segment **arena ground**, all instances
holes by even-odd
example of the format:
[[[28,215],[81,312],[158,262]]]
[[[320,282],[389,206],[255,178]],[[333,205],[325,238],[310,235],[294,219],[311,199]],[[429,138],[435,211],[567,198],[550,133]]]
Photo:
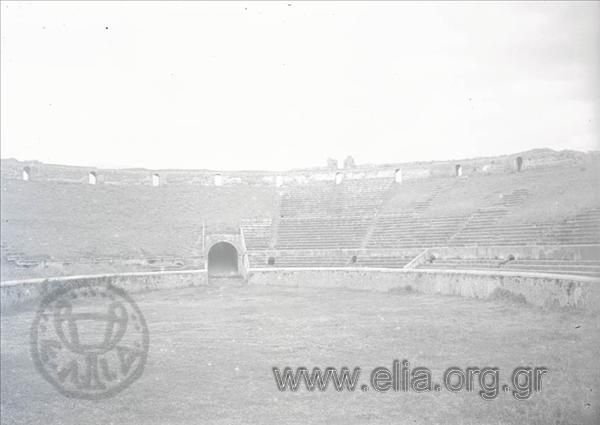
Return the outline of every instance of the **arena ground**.
[[[174,424],[309,423],[346,424],[350,423],[541,424],[594,424],[600,416],[599,394],[600,322],[598,316],[567,310],[547,311],[505,299],[486,301],[446,296],[430,296],[407,292],[382,293],[336,289],[285,288],[251,286],[218,287],[211,286],[139,293],[132,295],[147,319],[150,335],[150,350],[144,375],[117,397],[101,401],[70,400],[61,395],[36,372],[29,353],[29,328],[35,315],[32,305],[2,316],[1,355],[1,412],[3,424]],[[502,391],[494,401],[483,401],[476,392],[387,393],[318,391],[278,392],[271,367],[362,367],[361,383],[367,382],[371,370],[379,365],[391,368],[393,359],[408,359],[412,365],[431,368],[434,384],[448,367],[500,367],[500,384],[508,383],[511,371],[518,366],[547,366],[542,391],[523,401],[518,401]]]

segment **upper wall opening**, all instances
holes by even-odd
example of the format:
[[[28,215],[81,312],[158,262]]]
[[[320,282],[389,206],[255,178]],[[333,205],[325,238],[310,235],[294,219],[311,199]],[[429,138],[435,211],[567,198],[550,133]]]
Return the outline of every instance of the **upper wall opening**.
[[[523,159],[521,156],[517,156],[519,157],[516,157],[515,164],[517,172],[521,172],[522,171],[523,163]]]
[[[402,181],[402,173],[401,169],[396,169],[394,173],[394,181],[397,183],[401,183]]]
[[[343,174],[341,172],[337,172],[335,175],[335,184],[337,185],[341,183],[343,179]]]

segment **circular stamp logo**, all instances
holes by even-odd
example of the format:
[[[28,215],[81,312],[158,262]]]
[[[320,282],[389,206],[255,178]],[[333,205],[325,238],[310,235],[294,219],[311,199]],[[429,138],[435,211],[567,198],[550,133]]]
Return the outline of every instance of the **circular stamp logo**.
[[[102,284],[86,284],[68,288],[63,288],[51,293],[43,299],[31,327],[31,352],[34,363],[41,375],[61,393],[68,397],[93,400],[111,397],[126,388],[141,376],[147,359],[149,340],[148,328],[140,309],[124,290],[110,285]]]

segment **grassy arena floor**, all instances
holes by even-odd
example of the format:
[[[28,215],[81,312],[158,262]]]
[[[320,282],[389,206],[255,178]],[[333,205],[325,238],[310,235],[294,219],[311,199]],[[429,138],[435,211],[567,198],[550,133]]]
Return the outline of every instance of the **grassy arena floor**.
[[[574,312],[549,312],[506,301],[489,302],[462,298],[404,293],[378,293],[355,291],[260,287],[194,288],[133,294],[147,321],[150,333],[150,351],[145,372],[137,382],[114,398],[102,401],[67,400],[37,374],[29,355],[29,326],[34,316],[32,309],[2,316],[1,342],[1,424],[77,424],[184,424],[293,423],[460,424],[561,424],[596,423],[600,417],[600,326],[598,318]],[[524,401],[517,401],[508,393],[501,393],[494,401],[483,401],[476,392],[389,393],[363,392],[278,392],[271,367],[362,366],[361,383],[367,383],[371,369],[377,366],[391,367],[393,359],[408,359],[413,366],[430,367],[436,382],[447,367],[492,366],[500,367],[500,384],[505,384],[514,367],[524,365],[549,367],[541,392]]]

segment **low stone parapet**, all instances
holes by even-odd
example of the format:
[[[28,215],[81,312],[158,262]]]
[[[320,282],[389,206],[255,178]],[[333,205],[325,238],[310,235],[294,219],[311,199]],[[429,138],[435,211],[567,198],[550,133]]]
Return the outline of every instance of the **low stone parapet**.
[[[386,291],[402,289],[428,294],[456,295],[482,299],[509,298],[546,308],[570,308],[592,312],[600,313],[600,279],[589,277],[535,273],[471,271],[467,270],[421,270],[371,268],[325,268],[281,269],[251,269],[249,275],[249,284],[260,285],[277,285],[301,287],[335,287],[355,289]]]
[[[0,305],[3,310],[19,304],[23,304],[40,299],[47,294],[58,289],[92,284],[117,286],[130,293],[142,292],[147,290],[175,288],[207,285],[207,274],[205,270],[191,270],[187,271],[174,271],[114,274],[89,275],[22,280],[0,282]]]
[[[483,299],[507,298],[546,308],[568,308],[600,314],[600,278],[540,273],[459,270],[403,269],[342,267],[344,268],[290,268],[250,269],[247,280],[249,285],[262,285],[327,288],[341,288],[383,291],[406,290],[429,294],[454,295]],[[209,285],[206,270],[173,271],[76,276],[1,282],[0,288],[1,309],[34,301],[57,289],[90,284],[114,285],[132,293],[161,289]]]

